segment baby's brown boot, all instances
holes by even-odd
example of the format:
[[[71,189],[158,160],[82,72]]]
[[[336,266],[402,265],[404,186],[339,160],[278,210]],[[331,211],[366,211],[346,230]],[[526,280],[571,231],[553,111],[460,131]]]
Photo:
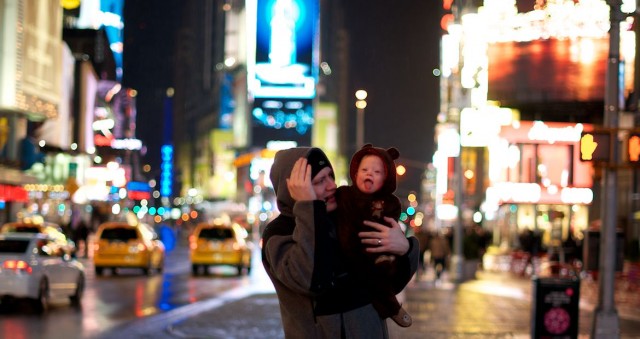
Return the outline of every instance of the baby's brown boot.
[[[411,316],[407,313],[405,309],[401,307],[397,313],[390,318],[400,326],[403,327],[407,327],[411,326],[412,322],[412,320]]]

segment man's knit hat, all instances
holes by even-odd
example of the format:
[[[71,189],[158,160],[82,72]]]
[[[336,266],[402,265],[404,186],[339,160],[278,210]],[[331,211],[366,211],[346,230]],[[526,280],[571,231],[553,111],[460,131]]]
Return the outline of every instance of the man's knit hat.
[[[399,151],[393,147],[386,149],[374,147],[370,144],[366,144],[358,151],[352,157],[350,165],[350,175],[351,181],[355,183],[355,180],[359,165],[363,158],[367,155],[375,155],[381,158],[386,170],[386,178],[383,186],[380,191],[383,193],[393,193],[396,189],[396,166],[394,160],[399,159]]]
[[[320,171],[326,167],[332,167],[330,162],[327,157],[323,151],[317,148],[311,148],[307,156],[307,161],[310,166],[311,164],[311,171],[312,169],[311,178],[313,179]]]

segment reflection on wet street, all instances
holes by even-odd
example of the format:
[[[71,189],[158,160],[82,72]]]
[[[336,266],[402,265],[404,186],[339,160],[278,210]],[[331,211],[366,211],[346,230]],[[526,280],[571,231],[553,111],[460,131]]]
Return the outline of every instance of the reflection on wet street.
[[[80,308],[73,308],[67,299],[53,300],[47,312],[39,315],[28,300],[8,300],[0,303],[0,338],[83,338],[96,337],[101,333],[140,318],[172,310],[181,306],[211,298],[230,289],[247,284],[250,278],[246,276],[238,277],[234,267],[220,267],[210,268],[208,274],[192,277],[187,246],[177,246],[167,255],[164,271],[160,274],[143,275],[140,270],[130,269],[106,270],[104,275],[99,277],[95,275],[91,258],[80,259],[85,266],[86,288]]]

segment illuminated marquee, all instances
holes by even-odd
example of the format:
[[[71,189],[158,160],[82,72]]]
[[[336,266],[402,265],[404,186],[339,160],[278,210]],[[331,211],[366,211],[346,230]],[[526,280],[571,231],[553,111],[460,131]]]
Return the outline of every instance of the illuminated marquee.
[[[593,130],[593,125],[579,123],[573,124],[561,122],[535,121],[515,121],[510,125],[500,127],[500,138],[506,139],[511,143],[526,143],[555,144],[555,143],[566,144],[579,143],[582,132]]]
[[[135,139],[130,138],[126,139],[116,139],[112,140],[111,145],[111,147],[115,149],[136,150],[140,150],[142,147],[142,141],[139,139]]]
[[[142,147],[142,141],[139,139],[113,139],[113,135],[109,136],[95,135],[94,142],[95,146],[101,146],[110,147],[114,149],[133,150],[140,150]]]
[[[556,128],[550,126],[544,122],[540,121],[534,121],[533,125],[528,132],[528,136],[530,140],[541,141],[545,141],[551,144],[558,142],[568,142],[572,143],[580,141],[582,130],[583,132],[583,125],[579,123],[575,125],[571,126],[558,127]]]
[[[565,187],[558,190],[555,186],[543,189],[539,184],[531,183],[518,183],[504,182],[495,184],[487,189],[487,201],[493,201],[499,204],[512,203],[560,204],[590,204],[593,199],[593,193],[591,189],[587,188]]]

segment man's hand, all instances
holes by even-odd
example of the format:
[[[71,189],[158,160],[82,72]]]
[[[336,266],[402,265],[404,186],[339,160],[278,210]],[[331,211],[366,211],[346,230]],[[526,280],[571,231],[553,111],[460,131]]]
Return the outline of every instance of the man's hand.
[[[390,227],[371,221],[364,221],[364,224],[375,229],[375,231],[359,232],[359,235],[363,244],[367,245],[366,251],[372,253],[390,253],[401,256],[407,253],[410,247],[409,242],[400,226],[393,218],[385,217],[384,219],[392,226]]]
[[[314,190],[313,190],[311,174],[311,166],[307,164],[307,158],[299,158],[294,165],[290,177],[286,181],[291,197],[296,201],[305,201],[314,200],[317,198]]]

